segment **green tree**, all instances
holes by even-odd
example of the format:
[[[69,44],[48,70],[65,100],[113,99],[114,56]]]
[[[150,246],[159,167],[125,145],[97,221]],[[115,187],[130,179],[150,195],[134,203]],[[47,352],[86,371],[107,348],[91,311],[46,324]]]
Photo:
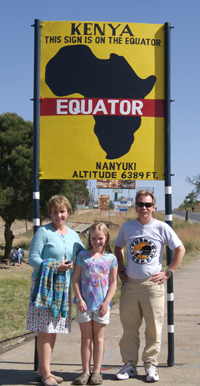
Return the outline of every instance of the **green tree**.
[[[32,144],[33,126],[30,121],[24,121],[23,118],[14,113],[5,113],[0,115],[0,215],[5,222],[5,258],[9,258],[12,246],[12,239],[11,226],[15,219],[30,219],[32,214]]]
[[[13,236],[11,230],[11,225],[16,219],[21,220],[23,219],[32,221],[33,215],[33,206],[32,193],[33,189],[32,166],[33,144],[33,124],[29,121],[25,121],[15,113],[5,113],[0,116],[0,215],[5,223],[5,252],[4,257],[9,258],[12,247]],[[63,194],[69,199],[73,210],[76,208],[77,200],[81,199],[88,200],[89,194],[87,187],[87,180],[80,181],[66,180],[40,180],[40,215],[41,221],[48,217],[48,202],[51,196],[57,194]]]
[[[122,196],[118,198],[118,201],[122,201],[127,199],[123,196]]]
[[[197,198],[195,193],[193,192],[189,193],[185,198],[184,203],[191,204],[189,205],[194,205],[195,201],[196,203],[196,198]]]
[[[58,194],[65,195],[68,199],[72,207],[73,211],[74,211],[76,207],[78,202],[82,200],[87,201],[89,197],[89,192],[87,188],[87,180],[40,180],[40,217],[42,221],[48,217],[48,202],[51,196]]]
[[[109,201],[110,205],[109,203],[110,206],[110,209],[114,209],[114,205],[112,200]]]

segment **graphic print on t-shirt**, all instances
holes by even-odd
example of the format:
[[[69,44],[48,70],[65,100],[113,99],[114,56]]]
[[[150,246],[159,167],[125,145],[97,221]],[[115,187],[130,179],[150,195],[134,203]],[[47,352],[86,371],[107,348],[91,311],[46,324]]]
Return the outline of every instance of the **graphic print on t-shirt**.
[[[146,237],[141,237],[134,239],[130,246],[130,253],[133,261],[138,264],[148,264],[154,258],[156,251],[156,244],[150,239]]]
[[[100,286],[100,284],[107,285],[108,283],[107,274],[107,267],[101,262],[95,261],[97,262],[91,261],[93,262],[89,262],[84,266],[82,275],[83,279],[87,284],[87,285],[94,286]]]

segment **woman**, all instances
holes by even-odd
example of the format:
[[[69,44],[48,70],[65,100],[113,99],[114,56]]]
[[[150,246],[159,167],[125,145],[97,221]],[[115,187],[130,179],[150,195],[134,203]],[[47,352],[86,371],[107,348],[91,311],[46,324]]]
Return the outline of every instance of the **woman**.
[[[51,356],[55,343],[57,333],[70,333],[71,329],[71,292],[70,292],[72,268],[75,257],[81,250],[85,249],[77,233],[65,226],[68,216],[73,211],[67,197],[56,195],[49,200],[49,212],[52,219],[52,222],[39,228],[35,234],[32,240],[29,253],[29,263],[34,269],[32,276],[32,283],[30,299],[27,318],[27,329],[33,331],[38,331],[37,346],[39,361],[39,368],[36,380],[42,382],[44,386],[54,386],[63,381],[63,379],[54,375],[50,372],[50,366]],[[62,317],[61,312],[59,312],[57,317],[52,315],[52,308],[37,308],[36,302],[33,302],[33,296],[38,278],[38,273],[44,265],[52,261],[57,264],[56,269],[53,274],[53,278],[63,275],[66,283],[65,294],[67,301],[64,305],[67,313],[67,317]],[[62,274],[64,271],[66,274]]]

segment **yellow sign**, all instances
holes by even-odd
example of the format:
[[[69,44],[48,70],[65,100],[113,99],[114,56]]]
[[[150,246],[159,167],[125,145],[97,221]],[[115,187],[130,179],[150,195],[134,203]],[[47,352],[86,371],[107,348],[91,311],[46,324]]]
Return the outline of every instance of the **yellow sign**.
[[[41,22],[41,29],[40,94],[41,98],[40,121],[40,179],[63,179],[164,180],[164,54],[165,50],[164,31],[164,25],[104,22],[62,22]]]

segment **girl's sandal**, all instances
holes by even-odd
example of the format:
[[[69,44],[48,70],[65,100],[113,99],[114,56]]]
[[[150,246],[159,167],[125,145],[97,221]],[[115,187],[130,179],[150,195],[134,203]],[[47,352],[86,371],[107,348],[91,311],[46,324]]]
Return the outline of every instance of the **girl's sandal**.
[[[85,372],[83,372],[80,376],[75,379],[74,384],[81,385],[83,385],[87,384],[88,381],[90,377],[90,374],[89,374]]]
[[[99,385],[103,383],[102,373],[101,375],[101,373],[93,372],[90,379],[89,384],[92,385]]]
[[[56,376],[52,374],[51,373],[51,377],[53,377],[58,384],[62,383],[63,382],[63,378],[59,377],[60,376]],[[36,381],[38,382],[42,382],[42,379],[43,377],[37,374],[36,375]]]
[[[57,386],[58,384],[52,375],[47,376],[43,377],[41,381],[43,385],[44,386]],[[54,381],[50,381],[47,379],[52,378],[54,379]]]

